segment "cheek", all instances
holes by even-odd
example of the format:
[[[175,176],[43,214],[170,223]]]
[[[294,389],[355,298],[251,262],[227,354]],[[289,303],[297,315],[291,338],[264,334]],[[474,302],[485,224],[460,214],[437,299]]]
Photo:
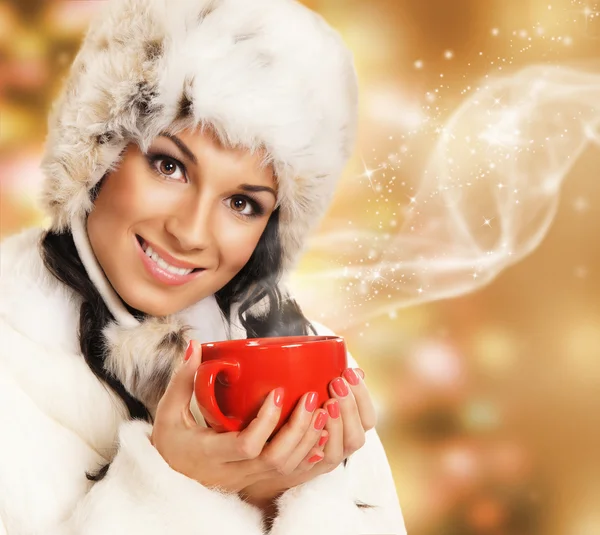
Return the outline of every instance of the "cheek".
[[[139,176],[131,164],[126,164],[123,169],[107,178],[102,186],[93,208],[88,218],[88,233],[95,253],[105,270],[110,271],[110,263],[117,263],[117,259],[128,249],[121,250],[121,247],[128,247],[129,230],[136,222],[145,218],[151,209],[147,200],[147,196],[140,183]]]
[[[102,204],[102,208],[106,215],[109,215],[117,221],[122,222],[127,222],[145,218],[152,210],[153,203],[150,189],[141,187],[136,180],[122,180],[116,183],[109,196],[106,197],[107,202]]]
[[[253,225],[242,229],[233,227],[223,232],[220,237],[220,250],[223,264],[226,264],[229,269],[238,271],[248,262],[256,247],[264,229],[264,225]]]
[[[123,163],[119,170],[109,177],[103,186],[97,199],[95,209],[102,213],[104,219],[110,219],[113,226],[132,223],[149,218],[165,209],[170,201],[164,190],[157,181],[152,180],[149,176],[141,157],[130,156]]]

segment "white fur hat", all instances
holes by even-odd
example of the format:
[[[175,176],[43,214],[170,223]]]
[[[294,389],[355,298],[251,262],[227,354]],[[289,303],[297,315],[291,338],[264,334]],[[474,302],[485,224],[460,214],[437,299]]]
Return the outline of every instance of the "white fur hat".
[[[139,321],[129,312],[108,281],[92,252],[86,229],[86,216],[92,208],[92,190],[107,172],[117,167],[122,150],[133,140],[145,151],[160,132],[175,133],[182,128],[209,127],[225,145],[246,147],[251,150],[265,149],[277,175],[280,237],[284,255],[284,268],[287,272],[300,253],[308,233],[321,219],[332,197],[338,179],[353,149],[357,118],[357,82],[351,55],[338,35],[318,15],[293,0],[109,0],[103,13],[93,22],[73,64],[65,89],[50,114],[48,140],[42,167],[47,177],[42,200],[52,219],[51,228],[59,232],[70,228],[83,265],[115,319],[103,329],[108,351],[105,367],[138,399],[150,407],[156,404],[157,376],[166,380],[181,356],[186,338],[193,337],[202,341],[245,337],[245,330],[233,320],[224,325],[214,296],[209,296],[185,310],[166,317],[147,317]],[[254,306],[260,311],[261,301]]]
[[[117,166],[119,156],[128,142],[136,141],[144,151],[160,132],[198,126],[210,126],[224,144],[252,149],[265,148],[276,172],[279,187],[280,227],[285,269],[289,269],[299,255],[309,230],[320,221],[331,199],[337,181],[354,147],[357,115],[357,83],[352,57],[337,33],[328,26],[320,16],[293,0],[110,0],[99,17],[93,21],[71,69],[66,86],[50,113],[48,141],[42,167],[47,177],[43,193],[43,205],[52,217],[52,229],[62,231],[83,220],[92,208],[91,191],[108,170]]]

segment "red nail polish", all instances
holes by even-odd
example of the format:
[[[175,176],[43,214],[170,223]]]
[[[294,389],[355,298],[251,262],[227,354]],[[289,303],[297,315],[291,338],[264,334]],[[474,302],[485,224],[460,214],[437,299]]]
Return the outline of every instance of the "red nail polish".
[[[340,413],[339,405],[340,404],[336,401],[327,405],[327,409],[330,417],[335,419],[338,418]]]
[[[281,407],[283,404],[284,388],[280,387],[274,390],[274,403],[276,407]]]
[[[316,454],[310,458],[309,461],[311,463],[315,463],[323,459],[324,457],[320,455]]]
[[[365,373],[362,369],[358,368],[354,371],[359,374],[364,381]]]
[[[349,383],[353,386],[357,386],[359,383],[359,378],[354,369],[350,368],[347,368],[343,373],[344,376],[348,382]]]
[[[332,385],[335,392],[338,396],[343,397],[347,396],[349,392],[348,388],[343,379],[339,377],[334,380],[333,379]]]
[[[322,430],[325,426],[328,417],[327,412],[323,411],[321,411],[317,417],[315,421],[314,426],[316,430]]]
[[[193,352],[193,345],[191,340],[189,340],[184,359],[184,361],[188,361],[191,356]]]
[[[315,409],[317,405],[318,399],[318,394],[315,392],[310,392],[306,398],[305,405],[305,409],[309,412],[313,412]]]
[[[329,438],[329,436],[327,435],[325,435],[321,437],[318,443],[319,448],[320,447],[324,446],[327,442]]]

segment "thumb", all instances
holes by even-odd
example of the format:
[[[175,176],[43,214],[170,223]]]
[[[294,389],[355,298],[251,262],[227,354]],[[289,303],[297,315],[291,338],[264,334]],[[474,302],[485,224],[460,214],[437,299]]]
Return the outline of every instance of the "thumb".
[[[176,370],[172,377],[163,397],[161,401],[162,409],[166,416],[177,419],[183,414],[188,414],[190,402],[194,392],[194,380],[195,374],[201,362],[202,347],[200,343],[192,339],[188,345],[183,361]],[[190,413],[190,417],[194,420]]]

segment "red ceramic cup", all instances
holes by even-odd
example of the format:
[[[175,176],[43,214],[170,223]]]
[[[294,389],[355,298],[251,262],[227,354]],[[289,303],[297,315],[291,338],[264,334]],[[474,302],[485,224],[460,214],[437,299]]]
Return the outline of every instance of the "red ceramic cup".
[[[267,396],[274,388],[283,387],[285,391],[281,415],[273,434],[279,430],[291,414],[301,397],[307,392],[316,391],[319,397],[317,406],[321,406],[330,397],[328,385],[347,368],[346,344],[343,338],[335,336],[291,336],[282,337],[230,340],[202,344],[202,361],[195,375],[195,398],[207,425],[219,432],[240,431],[254,419]]]

